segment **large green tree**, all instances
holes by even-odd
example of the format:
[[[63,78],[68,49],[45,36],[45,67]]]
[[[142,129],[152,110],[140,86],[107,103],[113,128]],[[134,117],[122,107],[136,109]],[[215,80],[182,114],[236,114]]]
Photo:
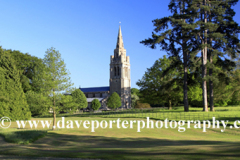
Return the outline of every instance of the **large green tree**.
[[[239,39],[236,37],[239,32],[239,27],[237,23],[233,21],[234,12],[231,7],[239,0],[170,0],[169,8],[172,13],[171,16],[158,19],[153,21],[155,28],[152,36],[153,37],[140,42],[153,48],[158,44],[160,45],[161,49],[166,51],[171,56],[176,57],[176,62],[171,65],[170,69],[173,69],[177,65],[183,65],[184,81],[184,103],[185,111],[188,111],[188,97],[187,93],[188,87],[187,87],[189,80],[188,76],[190,68],[194,67],[201,59],[201,72],[200,74],[202,78],[203,110],[208,112],[207,91],[207,80],[209,80],[210,90],[210,106],[213,111],[213,83],[215,67],[219,67],[213,60],[217,56],[217,62],[223,62],[217,64],[225,64],[221,66],[222,70],[229,71],[225,68],[227,63],[227,68],[232,65],[232,60],[238,56],[239,48]],[[208,68],[209,66],[209,76],[207,76]],[[199,57],[199,52],[202,55]]]
[[[179,73],[176,67],[175,70],[174,70],[169,71],[164,77],[163,75],[165,71],[171,64],[174,61],[173,58],[167,58],[165,55],[163,58],[159,58],[154,64],[151,68],[147,69],[142,79],[137,82],[137,84],[140,88],[140,92],[145,103],[146,102],[152,104],[161,104],[168,103],[169,109],[171,109],[173,103],[175,104],[181,101],[182,96],[182,88],[180,87],[182,77],[180,71]]]
[[[69,75],[70,75],[69,71],[66,68],[66,66],[62,58],[61,59],[61,54],[56,49],[52,47],[47,50],[44,59],[44,63],[46,66],[46,77],[43,77],[47,80],[45,82],[47,86],[48,86],[52,104],[51,103],[51,107],[53,114],[53,130],[55,129],[56,125],[56,115],[57,113],[63,105],[63,104],[67,104],[72,103],[71,98],[67,96],[63,96],[62,92],[65,91],[69,90],[70,88],[73,84],[71,83]]]
[[[234,59],[238,56],[239,40],[237,37],[237,35],[240,31],[238,24],[232,19],[235,13],[231,6],[235,5],[239,0],[192,0],[188,9],[192,14],[195,20],[196,27],[190,32],[198,37],[194,39],[195,44],[197,49],[201,51],[202,67],[202,77],[203,99],[203,110],[208,112],[207,91],[207,80],[209,80],[209,90],[210,106],[210,110],[213,111],[214,109],[213,84],[215,79],[218,78],[218,71],[221,71],[222,75],[223,71],[227,72],[231,71],[230,67],[234,66]],[[207,76],[207,71],[209,71],[209,76]],[[222,69],[218,70],[219,66]],[[217,61],[213,62],[215,58]],[[229,74],[228,72],[224,74]],[[209,68],[209,70],[206,69]]]
[[[167,71],[169,71],[179,66],[183,66],[183,70],[178,70],[183,73],[183,93],[184,110],[187,111],[189,110],[188,99],[188,77],[190,61],[191,54],[195,53],[193,52],[194,48],[191,42],[192,36],[189,30],[194,28],[195,26],[190,23],[194,20],[189,16],[189,12],[185,9],[189,7],[188,6],[191,0],[171,0],[169,5],[169,9],[173,15],[159,19],[153,20],[155,28],[152,34],[152,38],[146,39],[140,42],[154,49],[159,44],[161,49],[167,52],[171,57],[175,57],[173,62]],[[167,75],[166,73],[162,75]]]
[[[6,116],[10,118],[12,119],[10,120],[20,120],[29,119],[31,116],[24,92],[23,93],[22,85],[20,81],[20,71],[16,69],[15,62],[11,56],[8,52],[4,52],[2,48],[0,48],[0,107],[0,117]]]
[[[45,69],[45,65],[43,64],[43,60],[39,58],[26,53],[26,54],[16,50],[6,50],[4,51],[10,54],[15,61],[16,68],[20,71],[20,80],[22,84],[23,90],[26,94],[27,91],[41,92],[44,88],[44,81],[43,76]]]

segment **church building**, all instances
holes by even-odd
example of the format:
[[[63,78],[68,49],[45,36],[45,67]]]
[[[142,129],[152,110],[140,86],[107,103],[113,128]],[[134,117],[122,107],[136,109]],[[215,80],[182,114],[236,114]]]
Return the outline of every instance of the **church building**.
[[[106,103],[109,96],[114,92],[118,93],[121,98],[122,104],[123,105],[119,108],[127,108],[125,109],[131,108],[131,89],[130,68],[130,60],[129,56],[126,56],[126,50],[124,47],[121,29],[121,26],[119,26],[119,30],[118,34],[116,47],[114,50],[114,55],[110,55],[110,80],[109,82],[110,86],[102,87],[80,88],[80,90],[84,93],[86,97],[88,102],[88,106],[87,109],[91,109],[91,103],[94,99],[98,99],[101,103],[101,108],[99,109],[107,109]]]

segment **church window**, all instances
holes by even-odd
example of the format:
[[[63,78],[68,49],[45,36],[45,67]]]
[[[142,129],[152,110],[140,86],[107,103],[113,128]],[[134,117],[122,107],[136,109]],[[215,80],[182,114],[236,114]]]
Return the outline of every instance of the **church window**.
[[[118,77],[120,75],[120,71],[118,66]]]
[[[116,67],[114,67],[114,74],[116,77]]]

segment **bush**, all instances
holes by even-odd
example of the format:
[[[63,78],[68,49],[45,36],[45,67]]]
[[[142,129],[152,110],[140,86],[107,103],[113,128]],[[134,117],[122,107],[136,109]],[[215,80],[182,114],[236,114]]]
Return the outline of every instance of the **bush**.
[[[77,90],[74,90],[71,94],[73,98],[74,101],[76,101],[74,102],[78,104],[78,109],[85,108],[89,105],[88,104],[87,99],[85,95],[80,89],[75,89]]]
[[[98,110],[101,106],[101,104],[98,99],[94,99],[91,104],[91,108],[94,110]]]
[[[137,100],[136,106],[133,108],[151,108],[150,104],[146,103],[141,103],[138,101]]]
[[[107,106],[112,109],[117,109],[115,108],[121,107],[122,104],[120,96],[115,92],[113,92],[111,96],[108,98],[107,102]]]

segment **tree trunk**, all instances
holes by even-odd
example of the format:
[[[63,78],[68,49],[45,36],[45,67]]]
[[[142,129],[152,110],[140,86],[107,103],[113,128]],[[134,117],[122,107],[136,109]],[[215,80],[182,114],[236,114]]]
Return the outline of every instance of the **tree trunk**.
[[[56,112],[54,108],[53,111],[53,128],[51,129],[55,130],[56,128]]]
[[[51,129],[55,130],[56,126],[56,116],[55,103],[55,93],[53,93],[53,128]]]
[[[207,66],[206,68],[207,60],[207,45],[206,47],[207,43],[207,31],[205,28],[204,33],[204,40],[202,42],[205,46],[202,53],[202,76],[203,80],[202,82],[203,98],[203,111],[208,111],[207,96],[207,84],[205,79],[207,74]],[[207,11],[204,11],[204,22],[206,25],[207,21]],[[206,0],[204,0],[204,5],[206,5]],[[205,25],[204,27],[206,27]]]
[[[209,88],[210,92],[209,90],[210,104],[210,111],[214,111],[214,107],[213,100],[214,99],[213,94],[213,82],[210,78],[209,83]],[[212,74],[212,69],[209,69],[209,75],[211,78]],[[212,63],[212,55],[210,55],[210,63]]]
[[[184,95],[183,102],[184,100],[184,111],[187,112],[189,111],[188,96],[187,91],[188,89],[187,84],[188,68],[187,61],[188,63],[188,54],[187,49],[186,38],[184,38],[185,34],[185,31],[182,31],[183,37],[183,42],[182,49],[183,53],[184,69],[184,80],[183,84],[184,83],[183,87]],[[185,8],[185,3],[183,0],[182,11],[183,9],[182,14],[185,14],[184,10]],[[183,20],[184,22],[185,24],[185,19]]]
[[[187,76],[188,72],[186,71],[188,71],[187,62],[187,57],[186,53],[183,54],[184,60],[184,83],[183,87],[184,95],[184,111],[187,112],[189,111],[188,98],[187,89],[188,91],[187,84]]]
[[[171,100],[169,100],[169,105],[168,109],[171,110],[172,108]]]
[[[209,90],[210,104],[210,111],[214,111],[214,106],[213,99],[214,101],[213,90],[213,81],[211,80],[212,74],[212,68],[209,68],[209,78],[210,76],[209,85]],[[212,63],[212,55],[210,52],[209,61],[211,65]],[[210,39],[210,46],[212,43],[212,39]]]
[[[214,111],[214,103],[213,88],[212,73],[213,72],[212,68],[209,68],[209,78],[210,76],[209,83],[209,92],[210,104],[209,102],[210,107],[210,111]],[[209,61],[211,65],[212,63],[212,52],[211,54],[212,50],[209,54]],[[211,12],[209,14],[210,19],[209,17],[209,19],[210,23],[212,21]],[[212,49],[212,38],[210,38],[210,45]],[[211,4],[208,5],[211,7]]]

